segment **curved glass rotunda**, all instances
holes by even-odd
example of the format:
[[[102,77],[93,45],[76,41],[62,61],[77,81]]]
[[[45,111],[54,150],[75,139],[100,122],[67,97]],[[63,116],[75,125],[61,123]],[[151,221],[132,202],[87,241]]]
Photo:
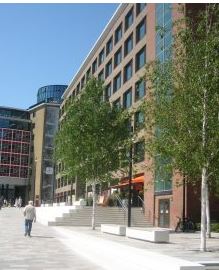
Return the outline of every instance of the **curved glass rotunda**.
[[[55,103],[59,103],[61,102],[61,98],[64,92],[67,87],[67,85],[46,85],[48,86],[44,86],[40,88],[39,89],[37,95],[37,103],[45,102],[48,103],[54,102]]]

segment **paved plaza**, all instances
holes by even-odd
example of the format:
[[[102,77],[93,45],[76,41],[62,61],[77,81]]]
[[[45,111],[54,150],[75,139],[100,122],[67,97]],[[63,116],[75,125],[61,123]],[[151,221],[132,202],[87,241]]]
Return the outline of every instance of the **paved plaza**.
[[[81,270],[122,269],[130,270],[138,269],[151,270],[150,265],[146,266],[150,258],[147,257],[147,252],[151,252],[157,256],[167,255],[173,257],[197,262],[204,261],[219,261],[219,234],[212,234],[213,238],[207,240],[208,252],[204,253],[199,251],[199,247],[200,241],[198,233],[176,233],[170,234],[170,243],[162,244],[158,244],[142,241],[101,233],[99,227],[94,231],[87,227],[48,227],[35,222],[33,225],[32,238],[24,237],[24,226],[22,210],[14,208],[3,208],[0,212],[0,270],[19,269],[25,270],[28,269],[39,269],[46,270],[67,269]]]
[[[100,270],[101,268],[78,255],[58,240],[58,233],[50,227],[44,226],[38,223],[33,223],[32,237],[30,238],[24,236],[24,224],[23,211],[16,208],[3,208],[0,212],[0,270],[28,270],[68,270],[72,269],[79,270],[91,270],[95,269]]]

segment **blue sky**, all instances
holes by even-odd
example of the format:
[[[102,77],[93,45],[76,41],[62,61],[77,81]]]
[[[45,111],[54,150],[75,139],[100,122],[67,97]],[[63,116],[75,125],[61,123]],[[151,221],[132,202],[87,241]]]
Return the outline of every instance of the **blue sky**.
[[[7,106],[25,109],[36,103],[37,89],[45,85],[56,84],[69,84],[75,73],[118,6],[118,4],[0,4],[0,102],[0,106]]]

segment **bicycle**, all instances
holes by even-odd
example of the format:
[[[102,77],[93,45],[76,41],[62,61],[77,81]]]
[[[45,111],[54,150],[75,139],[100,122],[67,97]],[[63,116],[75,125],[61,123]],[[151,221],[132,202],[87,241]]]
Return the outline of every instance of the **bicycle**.
[[[177,224],[175,228],[175,232],[181,231],[184,232],[195,232],[196,228],[196,226],[194,222],[189,218],[183,218],[185,219],[178,217],[177,216],[178,220]]]

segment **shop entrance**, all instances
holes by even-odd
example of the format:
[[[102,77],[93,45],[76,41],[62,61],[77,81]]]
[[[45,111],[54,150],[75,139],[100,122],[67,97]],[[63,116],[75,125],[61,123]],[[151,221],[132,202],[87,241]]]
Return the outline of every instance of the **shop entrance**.
[[[168,199],[160,199],[159,202],[159,219],[158,226],[161,227],[168,228],[170,225],[170,200]]]

